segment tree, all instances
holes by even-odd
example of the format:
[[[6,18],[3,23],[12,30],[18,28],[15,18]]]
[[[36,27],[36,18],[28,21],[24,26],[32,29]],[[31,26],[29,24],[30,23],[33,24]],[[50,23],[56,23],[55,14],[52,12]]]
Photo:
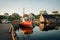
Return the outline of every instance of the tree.
[[[40,15],[40,14],[34,16],[36,17],[34,18],[39,19]]]
[[[15,19],[10,15],[8,19],[11,21],[13,21]]]
[[[6,19],[6,17],[2,15],[0,15],[0,21],[2,19]]]
[[[60,13],[57,11],[52,11],[53,16],[54,15],[58,15]]]
[[[4,16],[9,16],[9,14],[8,13],[4,13]]]
[[[7,22],[8,20],[9,14],[8,13],[4,13],[5,18],[6,16]]]
[[[20,19],[20,17],[18,13],[13,13],[11,16],[13,19],[18,20]]]

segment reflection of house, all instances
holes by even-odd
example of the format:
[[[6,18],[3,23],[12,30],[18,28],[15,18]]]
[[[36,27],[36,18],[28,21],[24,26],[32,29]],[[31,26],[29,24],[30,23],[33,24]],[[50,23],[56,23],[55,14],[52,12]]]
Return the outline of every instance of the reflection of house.
[[[47,27],[47,25],[43,23],[43,25],[41,22],[39,26],[41,27],[39,27],[41,31],[45,31],[52,30],[58,30],[60,26],[60,24],[49,24]]]
[[[39,27],[41,31],[43,30],[45,25],[44,24],[40,24]]]
[[[56,22],[56,20],[54,16],[55,15],[41,15],[39,19],[40,21],[40,23],[44,23],[44,22],[48,23],[52,22],[50,23]]]

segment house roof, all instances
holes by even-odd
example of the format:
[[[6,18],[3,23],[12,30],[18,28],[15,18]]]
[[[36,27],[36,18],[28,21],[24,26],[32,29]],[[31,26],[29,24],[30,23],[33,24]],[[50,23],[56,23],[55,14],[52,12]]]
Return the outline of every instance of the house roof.
[[[55,16],[53,15],[43,15],[44,18],[51,19],[55,19]]]

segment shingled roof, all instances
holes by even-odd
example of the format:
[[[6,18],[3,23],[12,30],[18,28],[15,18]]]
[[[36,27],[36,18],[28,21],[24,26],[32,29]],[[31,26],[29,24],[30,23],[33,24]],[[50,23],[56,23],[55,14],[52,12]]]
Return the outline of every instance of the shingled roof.
[[[55,19],[55,16],[53,15],[43,15],[44,18],[51,19]]]

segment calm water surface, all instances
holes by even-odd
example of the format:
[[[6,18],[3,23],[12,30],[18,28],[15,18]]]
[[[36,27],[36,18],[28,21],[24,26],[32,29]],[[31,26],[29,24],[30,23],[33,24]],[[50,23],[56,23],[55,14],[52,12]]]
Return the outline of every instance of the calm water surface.
[[[40,30],[39,27],[36,26],[33,30],[33,33],[28,35],[23,36],[22,32],[20,31],[22,30],[16,31],[16,32],[18,39],[18,40],[60,40],[60,29],[56,30],[43,31]],[[26,39],[24,39],[24,38],[25,38]]]

